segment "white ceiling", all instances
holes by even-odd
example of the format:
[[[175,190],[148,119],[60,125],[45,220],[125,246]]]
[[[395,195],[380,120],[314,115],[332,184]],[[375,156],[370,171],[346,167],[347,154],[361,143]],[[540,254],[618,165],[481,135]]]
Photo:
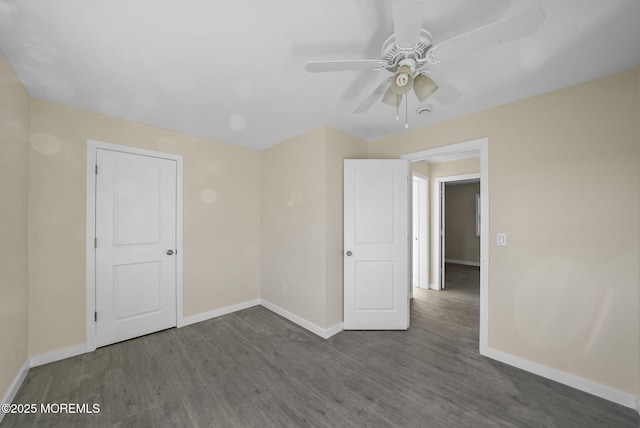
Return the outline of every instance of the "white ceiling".
[[[352,114],[357,104],[390,74],[386,71],[354,71],[309,74],[304,69],[306,61],[332,59],[379,59],[381,45],[392,32],[390,0],[109,0],[0,0],[0,50],[4,53],[33,97],[249,148],[261,150],[324,123],[369,141],[405,131],[404,120],[397,122],[395,108],[378,103],[364,114]],[[640,0],[425,0],[422,22],[436,43],[516,13],[542,5],[546,18],[536,35],[431,66],[464,94],[456,103],[446,106],[430,100],[434,110],[424,117],[416,114],[417,99],[410,93],[408,109],[411,129],[629,69],[640,64]],[[404,119],[404,102],[400,113]]]

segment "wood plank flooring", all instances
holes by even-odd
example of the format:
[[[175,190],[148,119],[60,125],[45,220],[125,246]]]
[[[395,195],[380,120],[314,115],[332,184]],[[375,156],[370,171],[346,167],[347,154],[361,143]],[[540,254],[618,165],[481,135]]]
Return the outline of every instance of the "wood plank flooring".
[[[480,356],[478,352],[479,281],[478,268],[447,266],[447,291],[417,290],[412,303],[411,328],[407,331],[342,332],[326,341],[259,306],[179,329],[172,329],[102,348],[92,353],[31,369],[14,403],[98,403],[101,411],[96,414],[56,414],[6,415],[1,427],[380,427],[639,427],[640,417],[634,411],[537,376]]]

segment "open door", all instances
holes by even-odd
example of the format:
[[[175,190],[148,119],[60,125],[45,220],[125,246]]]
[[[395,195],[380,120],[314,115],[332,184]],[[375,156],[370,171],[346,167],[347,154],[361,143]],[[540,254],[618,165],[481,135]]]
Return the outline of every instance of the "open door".
[[[444,291],[445,287],[445,181],[440,181],[439,185],[440,205],[439,234],[439,252],[440,256],[439,261],[439,289]]]
[[[413,288],[429,288],[429,218],[428,177],[424,177],[414,173],[412,176],[412,281]]]
[[[409,326],[409,237],[408,233],[409,211],[409,170],[407,161],[398,159],[379,160],[344,160],[344,330],[406,330]]]

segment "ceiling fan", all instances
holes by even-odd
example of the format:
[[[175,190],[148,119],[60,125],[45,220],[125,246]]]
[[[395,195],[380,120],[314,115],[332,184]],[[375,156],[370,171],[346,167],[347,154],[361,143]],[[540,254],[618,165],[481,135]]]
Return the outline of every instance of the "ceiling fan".
[[[457,56],[484,48],[502,44],[534,34],[546,17],[540,7],[496,21],[445,41],[435,44],[430,33],[422,27],[422,12],[424,0],[392,0],[392,16],[394,33],[381,46],[381,59],[309,61],[304,68],[310,73],[352,70],[386,70],[394,74],[381,82],[360,104],[353,113],[364,113],[382,97],[382,102],[397,108],[405,95],[412,90],[421,103],[431,95],[443,105],[451,104],[461,97],[461,92],[446,82],[445,78],[427,67]]]

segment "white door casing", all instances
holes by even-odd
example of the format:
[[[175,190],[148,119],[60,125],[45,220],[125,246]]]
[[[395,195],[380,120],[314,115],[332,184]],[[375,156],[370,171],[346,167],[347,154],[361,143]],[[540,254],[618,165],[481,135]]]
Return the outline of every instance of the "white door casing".
[[[409,328],[409,237],[408,233],[409,215],[409,183],[408,162],[401,159],[386,159],[382,160],[344,160],[344,329],[403,330]]]
[[[87,353],[97,347],[182,324],[182,157],[88,140],[87,170],[93,177],[87,176]]]
[[[425,161],[429,163],[435,163],[476,157],[480,157],[480,183],[483,202],[481,208],[481,222],[480,293],[480,312],[479,349],[481,354],[486,356],[490,352],[488,344],[489,330],[489,303],[488,299],[489,291],[489,261],[490,257],[489,250],[489,193],[489,142],[486,137],[475,140],[444,146],[403,155],[402,158],[410,162],[419,161]],[[435,207],[434,213],[438,211],[439,207]],[[438,239],[435,235],[431,239]],[[435,201],[440,200],[436,196]]]

